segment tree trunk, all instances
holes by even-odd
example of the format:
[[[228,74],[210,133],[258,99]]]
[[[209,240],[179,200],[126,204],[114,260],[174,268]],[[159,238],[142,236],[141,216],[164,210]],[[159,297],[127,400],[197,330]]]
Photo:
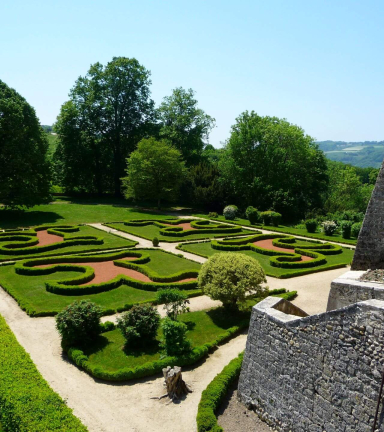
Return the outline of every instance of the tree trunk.
[[[163,369],[163,374],[167,391],[169,398],[173,400],[175,399],[179,399],[183,396],[187,394],[193,392],[188,386],[182,379],[181,368],[176,366],[172,369],[169,365],[168,367]]]

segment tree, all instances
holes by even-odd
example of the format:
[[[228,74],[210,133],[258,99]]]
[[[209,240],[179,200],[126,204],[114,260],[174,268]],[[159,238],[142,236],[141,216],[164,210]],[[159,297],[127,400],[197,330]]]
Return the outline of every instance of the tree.
[[[180,150],[187,165],[190,166],[198,162],[210,133],[215,124],[215,119],[204,113],[205,112],[197,107],[197,101],[194,97],[195,93],[192,89],[186,90],[181,87],[174,89],[171,96],[165,97],[158,110],[161,123],[160,136],[170,141],[176,148]]]
[[[257,260],[248,256],[231,252],[225,253],[218,253],[209,258],[203,265],[198,277],[198,285],[202,289],[203,293],[215,300],[220,300],[225,307],[229,307],[236,308],[245,302],[247,294],[253,294],[262,295],[268,291],[268,287],[263,287],[261,283],[266,282],[265,273]]]
[[[305,134],[301,128],[276,117],[260,117],[254,112],[246,111],[239,116],[232,128],[231,135],[225,147],[225,156],[220,158],[220,171],[226,186],[230,193],[233,201],[245,208],[250,204],[262,210],[273,209],[292,219],[303,215],[309,209],[322,207],[322,198],[327,187],[326,162],[325,157],[311,137]]]
[[[28,207],[49,201],[50,175],[50,166],[48,158],[48,142],[46,134],[40,125],[34,109],[30,106],[24,98],[0,80],[0,202],[9,208]]]
[[[177,198],[179,189],[185,175],[185,168],[180,151],[176,149],[164,140],[158,141],[154,138],[140,140],[137,148],[127,160],[127,177],[122,179],[125,190],[125,197],[137,199],[155,199],[160,209],[161,200],[166,199],[171,200]]]
[[[186,294],[178,289],[166,288],[158,290],[156,300],[157,304],[164,304],[163,310],[164,308],[166,311],[167,317],[173,320],[177,320],[178,315],[189,311],[189,307],[187,305],[190,303]]]
[[[85,77],[79,77],[70,93],[70,100],[63,105],[56,125],[56,129],[62,145],[58,148],[57,159],[61,162],[62,168],[64,185],[69,188],[76,186],[90,192],[96,191],[100,193],[113,190],[116,195],[120,195],[120,180],[124,173],[124,160],[135,148],[140,139],[149,134],[154,132],[154,124],[155,116],[154,103],[150,98],[150,73],[135,58],[115,57],[105,66],[99,63],[92,64]],[[87,180],[80,167],[86,169],[91,177]],[[84,164],[90,166],[85,168]]]

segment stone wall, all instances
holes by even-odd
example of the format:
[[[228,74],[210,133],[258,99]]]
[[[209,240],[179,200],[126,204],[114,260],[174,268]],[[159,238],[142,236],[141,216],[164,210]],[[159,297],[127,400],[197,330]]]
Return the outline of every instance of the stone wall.
[[[253,308],[245,355],[240,378],[238,392],[240,400],[251,408],[272,426],[280,431],[321,432],[333,432],[348,431],[371,432],[380,385],[382,368],[384,364],[384,301],[371,300],[355,304],[342,309],[306,317],[285,314],[278,305],[282,300],[270,296]],[[384,431],[383,412],[380,412],[380,431]]]

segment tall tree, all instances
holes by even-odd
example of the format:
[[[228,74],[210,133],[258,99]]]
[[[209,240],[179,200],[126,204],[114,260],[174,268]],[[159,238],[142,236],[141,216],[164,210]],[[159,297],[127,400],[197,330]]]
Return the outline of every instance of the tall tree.
[[[120,195],[120,179],[124,174],[124,160],[135,148],[140,139],[152,132],[155,115],[154,103],[150,98],[150,72],[146,69],[134,58],[115,57],[105,66],[97,62],[91,66],[86,76],[78,78],[70,93],[70,101],[63,105],[58,120],[56,128],[62,144],[59,150],[58,157],[62,164],[63,179],[74,179],[68,185],[76,184],[76,176],[78,176],[78,185],[83,184],[85,189],[92,187],[92,191],[104,192],[113,189],[116,195]],[[76,152],[91,165],[90,169],[92,177],[89,182],[84,184],[81,178],[82,174],[75,168],[73,151],[74,143],[73,138],[76,142]]]
[[[197,106],[198,102],[194,97],[195,93],[192,89],[186,90],[181,87],[174,89],[171,96],[165,97],[158,110],[161,123],[160,136],[170,141],[175,147],[181,151],[184,159],[188,166],[198,163],[209,136],[210,131],[215,125],[215,119],[209,116]]]
[[[48,141],[45,133],[40,125],[34,109],[28,104],[26,100],[13,89],[0,80],[0,203],[12,208],[24,206],[28,207],[45,202],[49,199],[50,177],[50,165],[47,157],[48,147]]]
[[[127,160],[127,177],[123,178],[123,184],[125,188],[125,197],[137,199],[153,199],[157,201],[158,208],[160,208],[161,201],[165,199],[170,200],[178,199],[178,193],[185,176],[185,168],[180,151],[164,140],[158,141],[154,138],[148,138],[139,142],[137,149],[130,156]]]
[[[294,218],[301,216],[309,209],[322,207],[322,198],[327,186],[326,163],[324,155],[310,136],[306,135],[300,127],[291,124],[285,120],[274,117],[262,117],[253,112],[246,111],[239,116],[232,128],[231,135],[225,148],[225,155],[220,158],[220,169],[227,188],[232,196],[232,200],[244,208],[251,205],[263,210],[271,208],[282,213],[285,217]]]

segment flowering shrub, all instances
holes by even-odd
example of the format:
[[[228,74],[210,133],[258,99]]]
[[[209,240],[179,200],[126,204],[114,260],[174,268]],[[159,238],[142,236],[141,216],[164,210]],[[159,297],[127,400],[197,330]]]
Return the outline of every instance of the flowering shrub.
[[[229,205],[225,207],[223,211],[223,214],[226,220],[233,220],[236,218],[238,211],[238,210],[237,206],[233,205]]]
[[[330,236],[331,236],[335,233],[337,228],[337,224],[333,221],[324,221],[322,224],[323,230],[325,235]]]

